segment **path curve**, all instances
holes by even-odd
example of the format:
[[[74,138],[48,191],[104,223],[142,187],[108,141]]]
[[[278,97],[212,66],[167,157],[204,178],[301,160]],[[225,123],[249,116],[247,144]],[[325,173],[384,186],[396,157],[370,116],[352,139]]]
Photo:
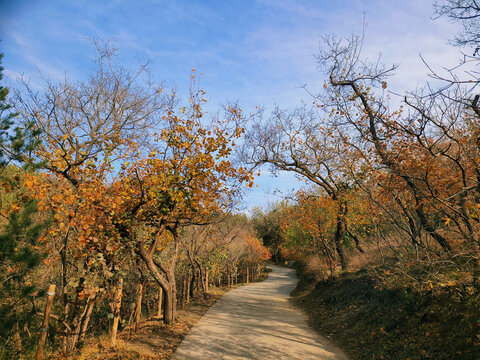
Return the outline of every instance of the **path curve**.
[[[289,294],[293,289],[297,282],[294,270],[271,265],[272,270],[268,279],[262,282],[243,286],[229,292],[216,302],[185,338],[175,353],[174,360],[213,359],[288,359],[347,360],[346,356],[326,339],[317,334],[308,327],[306,316],[288,302]]]

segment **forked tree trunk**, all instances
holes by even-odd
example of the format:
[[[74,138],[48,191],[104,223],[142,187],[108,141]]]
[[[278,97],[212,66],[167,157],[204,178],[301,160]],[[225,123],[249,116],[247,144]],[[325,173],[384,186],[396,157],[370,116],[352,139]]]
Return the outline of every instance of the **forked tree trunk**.
[[[169,268],[166,272],[166,277],[162,274],[153,259],[153,255],[147,253],[143,246],[139,245],[137,248],[137,253],[145,263],[148,269],[158,284],[158,285],[162,287],[164,294],[164,324],[171,324],[175,320],[176,310],[176,295],[175,274],[174,272],[175,268],[176,254],[172,257]]]
[[[96,291],[94,291],[88,298],[87,302],[84,307],[84,309],[81,315],[79,315],[77,322],[76,320],[76,325],[73,331],[72,337],[70,339],[70,347],[73,351],[77,346],[78,342],[83,338],[84,333],[87,329],[91,314],[93,310],[93,307],[96,301]]]
[[[81,333],[80,331],[78,342],[82,342],[85,336],[86,332],[88,328],[89,321],[90,321],[94,306],[97,300],[97,291],[95,291],[95,293],[92,297],[92,299],[88,302],[87,307],[87,311],[83,321],[83,324],[81,328]]]

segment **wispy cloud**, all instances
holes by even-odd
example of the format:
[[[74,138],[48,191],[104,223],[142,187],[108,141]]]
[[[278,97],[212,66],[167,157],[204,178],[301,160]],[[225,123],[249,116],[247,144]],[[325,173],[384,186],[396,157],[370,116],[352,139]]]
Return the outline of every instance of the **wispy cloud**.
[[[119,61],[130,67],[150,59],[152,74],[156,80],[179,84],[181,90],[187,88],[190,70],[194,68],[203,73],[201,82],[212,101],[210,107],[212,112],[221,103],[238,100],[247,111],[254,109],[255,105],[271,108],[276,104],[290,109],[311,98],[298,85],[307,83],[312,92],[321,87],[323,76],[318,70],[313,55],[317,52],[323,34],[335,33],[341,36],[362,32],[364,18],[368,22],[364,51],[365,56],[374,60],[380,52],[386,64],[400,63],[400,67],[396,76],[391,79],[389,88],[399,93],[414,89],[426,81],[427,69],[420,58],[420,54],[436,69],[455,65],[459,58],[459,50],[447,45],[447,39],[458,30],[457,26],[444,20],[431,20],[432,10],[430,1],[406,0],[401,2],[378,0],[242,0],[222,1],[218,0],[188,1],[147,0],[139,2],[121,0],[93,2],[52,0],[45,2],[23,0],[9,3],[2,14],[0,26],[2,50],[5,54],[4,65],[9,79],[23,74],[26,78],[38,79],[37,69],[53,80],[62,78],[66,70],[72,79],[84,79],[93,66],[91,60],[95,52],[88,39],[115,39],[115,46],[119,48]],[[284,188],[293,183],[289,175],[283,175],[274,182]],[[255,196],[265,199],[260,188],[249,197],[251,204]],[[273,181],[263,176],[260,182],[262,189]]]

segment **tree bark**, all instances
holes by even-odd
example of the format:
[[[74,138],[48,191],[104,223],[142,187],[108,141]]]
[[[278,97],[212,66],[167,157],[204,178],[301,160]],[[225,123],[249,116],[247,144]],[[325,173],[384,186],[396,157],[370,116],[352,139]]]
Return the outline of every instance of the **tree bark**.
[[[161,286],[159,286],[158,291],[158,300],[157,315],[159,318],[163,317],[163,290]]]
[[[205,271],[205,293],[208,293],[209,291],[209,272],[207,268]]]
[[[139,327],[141,319],[142,309],[143,286],[143,284],[141,283],[139,283],[138,288],[138,293],[136,303],[136,310],[135,327],[135,331],[137,331]]]
[[[344,201],[340,201],[336,219],[336,229],[334,239],[336,250],[339,256],[342,269],[346,270],[348,265],[343,246],[343,242],[345,225],[345,221],[346,205]]]
[[[89,302],[88,301],[87,307],[87,311],[83,321],[83,324],[81,328],[81,333],[80,331],[78,342],[82,342],[85,336],[91,316],[95,304],[97,300],[97,299],[96,291]]]
[[[164,295],[164,324],[171,324],[173,321],[173,293],[173,289],[171,285],[172,281],[171,275],[171,271],[167,270],[166,276],[163,275],[158,268],[153,259],[153,256],[147,253],[142,244],[137,245],[137,253],[142,259],[145,263],[148,269],[156,281],[159,286],[163,289]],[[173,283],[175,280],[174,273],[173,275]]]
[[[115,294],[114,301],[114,317],[112,329],[111,340],[112,345],[115,346],[116,344],[116,338],[120,316],[121,302],[123,287],[123,279],[121,278],[120,277]]]
[[[190,279],[191,275],[190,268],[187,273],[187,282],[186,287],[187,285],[186,294],[186,303],[188,304],[190,301],[190,289],[191,283]]]

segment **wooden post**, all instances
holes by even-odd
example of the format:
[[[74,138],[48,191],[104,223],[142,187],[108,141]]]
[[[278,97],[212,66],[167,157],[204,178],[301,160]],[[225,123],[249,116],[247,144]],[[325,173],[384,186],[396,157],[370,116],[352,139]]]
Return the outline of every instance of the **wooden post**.
[[[160,286],[159,288],[158,293],[158,306],[157,315],[160,319],[163,315],[162,311],[163,299],[163,290]]]
[[[118,283],[117,286],[114,299],[114,317],[111,338],[111,342],[114,347],[116,344],[116,338],[118,327],[120,315],[121,302],[123,286],[123,280],[124,279],[120,278]]]
[[[44,346],[46,340],[49,323],[49,319],[55,293],[56,285],[50,285],[47,294],[47,299],[46,303],[42,328],[40,329],[41,333],[38,345],[36,356],[36,360],[40,360],[43,359]]]
[[[246,270],[246,282],[248,285],[249,281],[249,268],[247,265]]]
[[[142,304],[143,290],[143,284],[141,283],[140,282],[139,287],[138,294],[136,304],[136,314],[135,327],[135,331],[137,331],[138,330],[141,319]]]

